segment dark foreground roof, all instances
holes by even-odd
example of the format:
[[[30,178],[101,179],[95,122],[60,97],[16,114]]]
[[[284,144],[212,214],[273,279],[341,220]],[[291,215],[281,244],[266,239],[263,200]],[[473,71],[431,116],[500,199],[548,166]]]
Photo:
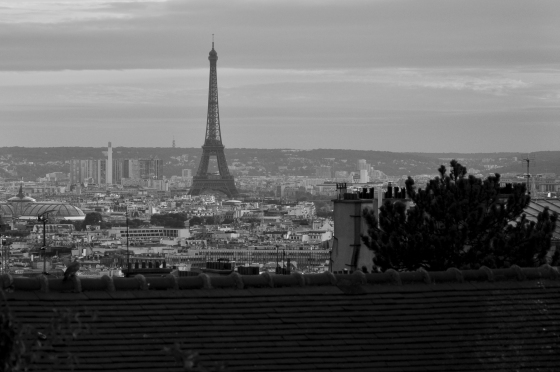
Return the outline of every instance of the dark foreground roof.
[[[72,351],[79,359],[78,371],[181,371],[180,366],[161,349],[176,342],[182,343],[184,348],[199,351],[204,360],[227,362],[231,371],[509,371],[521,370],[556,371],[560,368],[560,281],[557,269],[544,266],[538,269],[521,269],[461,271],[368,274],[334,275],[330,274],[279,276],[184,277],[92,279],[63,283],[58,279],[47,280],[2,278],[5,287],[10,285],[9,304],[20,321],[40,327],[52,317],[52,308],[89,309],[99,312],[94,334],[80,336],[68,346],[58,348],[56,352]],[[80,293],[65,293],[76,289]]]

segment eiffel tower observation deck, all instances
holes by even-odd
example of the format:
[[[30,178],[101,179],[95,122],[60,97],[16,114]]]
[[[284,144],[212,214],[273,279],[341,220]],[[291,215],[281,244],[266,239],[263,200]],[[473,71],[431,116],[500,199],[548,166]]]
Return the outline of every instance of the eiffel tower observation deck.
[[[207,119],[205,140],[202,149],[202,154],[197,172],[193,179],[193,183],[191,188],[189,194],[195,196],[207,191],[216,191],[224,193],[230,198],[238,195],[233,176],[229,172],[224,152],[224,146],[222,142],[219,113],[217,78],[217,62],[218,58],[217,53],[214,48],[214,42],[212,42],[212,49],[209,54],[210,70]],[[218,169],[218,173],[209,173],[209,165],[211,157],[215,157],[217,162]]]

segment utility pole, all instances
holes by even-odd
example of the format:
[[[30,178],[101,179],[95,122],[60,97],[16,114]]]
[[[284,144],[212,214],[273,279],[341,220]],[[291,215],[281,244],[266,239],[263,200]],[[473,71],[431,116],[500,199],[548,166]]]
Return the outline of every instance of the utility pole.
[[[279,272],[279,245],[276,245],[276,265],[277,263],[276,270],[277,275]]]
[[[531,175],[530,174],[530,163],[531,159],[527,156],[527,158],[521,160],[524,161],[527,163],[527,171],[525,175],[526,180],[526,184],[528,195],[531,195],[530,182]]]
[[[126,220],[126,226],[127,230],[126,237],[127,257],[127,278],[130,274],[130,270],[129,255],[129,230],[128,211],[128,204],[126,204],[126,214],[125,212]]]
[[[8,273],[9,259],[8,254],[9,250],[7,244],[5,246],[3,242],[3,237],[4,236],[0,235],[0,250],[2,257],[2,265],[1,270],[3,275]]]
[[[42,213],[37,217],[38,221],[43,223],[43,247],[42,245],[41,249],[43,252],[43,274],[46,275],[51,275],[47,272],[46,265],[46,255],[47,251],[46,242],[46,224],[48,220],[48,214],[57,210],[49,210]]]

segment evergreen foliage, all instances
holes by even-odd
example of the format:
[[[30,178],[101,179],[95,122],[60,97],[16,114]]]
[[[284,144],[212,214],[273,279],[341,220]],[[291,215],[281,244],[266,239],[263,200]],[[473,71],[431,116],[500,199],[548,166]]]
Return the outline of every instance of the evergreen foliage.
[[[185,223],[188,219],[188,216],[184,213],[170,213],[166,214],[155,214],[151,216],[150,223],[154,225],[162,226],[172,228],[185,228]]]
[[[2,232],[2,236],[7,237],[13,238],[17,238],[26,237],[30,235],[31,231],[29,230],[6,230]]]
[[[194,216],[190,218],[189,223],[190,226],[205,225],[212,225],[219,224],[220,220],[219,216],[208,216],[204,217]]]
[[[130,219],[128,222],[129,229],[130,228],[139,228],[146,224],[144,221],[134,218],[136,219]]]
[[[204,219],[201,219],[203,218],[196,216],[194,216],[190,218],[189,222],[190,226],[193,226],[200,225],[204,224]]]
[[[430,180],[425,189],[416,189],[413,179],[409,177],[406,182],[407,192],[413,204],[409,209],[403,202],[386,201],[381,208],[378,220],[369,209],[363,213],[368,226],[367,235],[362,237],[364,244],[375,252],[375,264],[380,270],[393,269],[401,271],[416,270],[421,267],[431,270],[445,270],[451,267],[466,269],[476,269],[483,265],[492,268],[507,268],[514,264],[524,267],[531,267],[547,263],[558,264],[560,255],[559,249],[550,257],[551,238],[558,218],[557,214],[546,209],[539,214],[537,221],[529,221],[523,212],[530,202],[530,196],[526,194],[525,184],[514,184],[507,194],[500,194],[505,191],[500,188],[500,175],[490,176],[484,180],[467,174],[466,168],[456,161],[451,160],[449,174],[443,165],[438,169],[440,176]]]
[[[84,230],[87,225],[99,225],[103,220],[102,216],[100,213],[96,212],[91,212],[86,214],[85,218],[82,223],[82,230],[83,228]]]
[[[72,352],[64,352],[63,349],[84,334],[93,334],[92,325],[97,319],[97,313],[93,311],[74,312],[67,309],[53,309],[52,317],[46,327],[39,328],[34,325],[20,323],[15,314],[11,311],[3,289],[0,289],[0,371],[11,372],[34,370],[48,371],[73,370],[80,362]]]

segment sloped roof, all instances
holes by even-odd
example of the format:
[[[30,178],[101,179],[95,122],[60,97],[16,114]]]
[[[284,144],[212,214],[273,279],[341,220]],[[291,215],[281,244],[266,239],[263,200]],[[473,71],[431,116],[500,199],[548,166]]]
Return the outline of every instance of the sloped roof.
[[[560,214],[560,199],[536,199],[531,201],[527,208],[523,211],[526,215],[528,220],[533,221],[537,221],[538,214],[542,212],[547,206],[551,212],[555,212]],[[557,221],[557,225],[553,235],[553,240],[560,240],[560,222]]]
[[[78,371],[110,370],[127,371],[182,371],[172,358],[162,352],[163,347],[180,342],[185,350],[197,350],[205,361],[225,361],[232,371],[346,371],[372,370],[379,371],[534,370],[555,370],[560,364],[560,278],[557,269],[545,266],[539,269],[473,270],[468,271],[426,272],[336,275],[329,274],[277,276],[271,275],[215,277],[153,277],[86,279],[63,283],[60,279],[14,278],[2,277],[6,286],[10,281],[15,291],[9,294],[9,304],[21,321],[39,326],[48,321],[52,308],[88,309],[98,311],[97,333],[81,336],[70,345],[58,348],[56,352],[72,351],[79,359]]]

